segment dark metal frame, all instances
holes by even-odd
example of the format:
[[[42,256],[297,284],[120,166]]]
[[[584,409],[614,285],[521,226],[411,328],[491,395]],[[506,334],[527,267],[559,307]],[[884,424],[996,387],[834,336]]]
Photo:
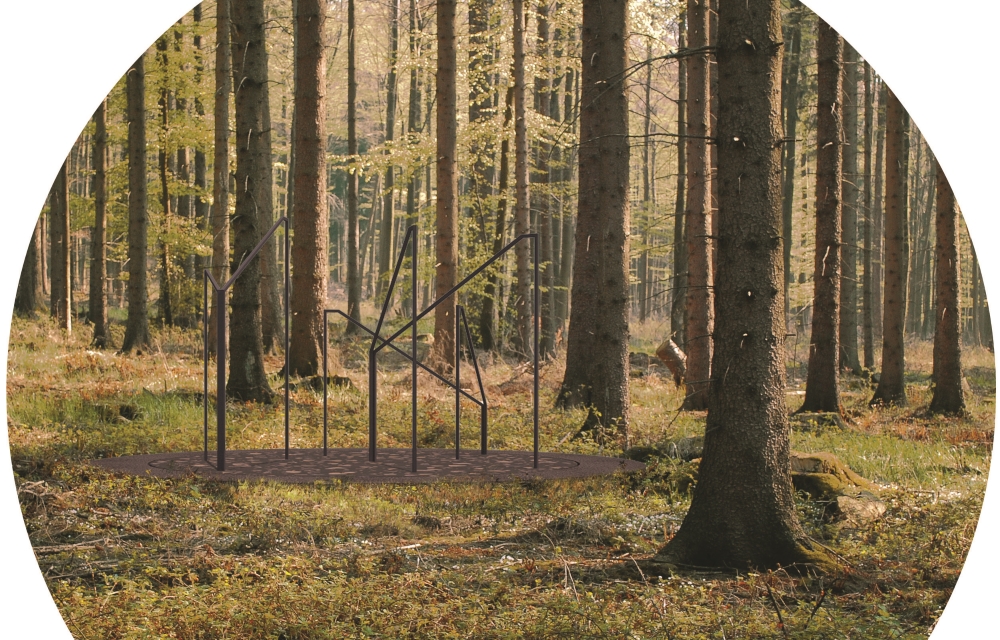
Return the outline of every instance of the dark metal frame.
[[[323,456],[328,454],[328,385],[329,315],[337,314],[372,336],[369,353],[369,461],[376,462],[377,455],[377,355],[384,347],[389,347],[410,361],[412,378],[411,423],[412,472],[417,472],[417,373],[418,367],[455,390],[456,413],[455,458],[460,459],[460,420],[462,395],[480,407],[480,453],[487,456],[488,403],[464,307],[456,304],[455,331],[455,383],[418,361],[417,353],[417,326],[419,321],[523,240],[532,242],[533,282],[532,326],[533,332],[533,467],[538,469],[539,451],[539,340],[540,306],[538,233],[521,234],[418,314],[417,307],[417,226],[412,224],[407,230],[389,284],[376,328],[372,330],[340,309],[326,309],[323,313]],[[225,283],[219,285],[208,268],[204,271],[203,302],[203,420],[204,460],[208,462],[208,288],[210,283],[215,293],[215,316],[217,331],[217,369],[216,386],[217,445],[216,470],[225,471],[226,443],[226,327],[227,292],[280,226],[284,226],[284,447],[286,460],[290,451],[289,339],[290,241],[288,219],[284,215],[274,223]],[[411,259],[411,320],[386,339],[380,334],[408,247]],[[474,397],[460,387],[461,355],[463,329],[480,390],[480,398]],[[411,331],[411,353],[407,353],[392,343],[407,330]]]
[[[204,460],[208,460],[208,287],[211,282],[215,295],[215,319],[217,323],[217,399],[216,403],[217,425],[217,447],[216,470],[225,471],[226,435],[226,358],[226,327],[227,292],[275,233],[280,226],[284,226],[284,351],[285,355],[284,378],[284,431],[285,459],[289,457],[290,443],[289,402],[289,327],[290,241],[288,219],[284,216],[275,222],[249,254],[242,260],[230,278],[222,286],[217,282],[209,269],[204,269],[203,316],[203,404]]]
[[[369,461],[377,461],[377,352],[388,346],[411,362],[412,371],[411,384],[411,471],[417,473],[417,367],[422,369],[456,391],[456,459],[460,458],[460,403],[463,395],[481,408],[481,455],[487,455],[488,405],[471,336],[463,307],[456,304],[455,366],[456,378],[454,384],[417,360],[417,322],[522,241],[528,239],[532,242],[533,266],[533,295],[532,314],[533,338],[533,467],[538,468],[539,445],[539,339],[540,303],[538,249],[538,233],[521,234],[433,302],[421,312],[417,312],[417,267],[416,224],[408,228],[393,271],[376,328],[372,330],[339,309],[324,309],[323,400],[323,454],[327,455],[328,411],[327,397],[328,377],[328,326],[330,314],[338,314],[373,337],[369,350]],[[408,247],[411,255],[411,320],[388,338],[383,338],[380,333]],[[461,326],[465,329],[466,342],[470,352],[480,389],[481,400],[460,389]],[[411,355],[391,343],[408,329],[411,331]]]

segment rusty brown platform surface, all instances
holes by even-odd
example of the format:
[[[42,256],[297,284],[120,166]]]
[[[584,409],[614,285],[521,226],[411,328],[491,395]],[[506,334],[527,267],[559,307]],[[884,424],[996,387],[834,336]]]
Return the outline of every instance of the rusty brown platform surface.
[[[107,470],[154,477],[180,477],[190,474],[221,481],[264,480],[298,483],[339,480],[350,482],[412,484],[440,481],[497,482],[514,480],[578,478],[642,470],[645,465],[636,461],[616,458],[562,453],[540,453],[538,468],[533,468],[533,453],[520,451],[491,450],[484,456],[477,450],[462,451],[458,460],[453,449],[418,449],[418,471],[411,472],[411,449],[378,449],[376,462],[368,461],[368,450],[360,448],[344,449],[329,449],[325,457],[321,449],[291,449],[286,460],[284,449],[232,450],[226,452],[226,471],[220,472],[215,467],[215,451],[210,451],[206,462],[203,452],[166,453],[98,459],[89,462]]]

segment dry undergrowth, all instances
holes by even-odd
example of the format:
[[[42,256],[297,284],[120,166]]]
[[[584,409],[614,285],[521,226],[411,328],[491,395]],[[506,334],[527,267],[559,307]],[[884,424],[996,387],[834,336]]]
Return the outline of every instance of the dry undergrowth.
[[[823,520],[824,505],[799,497],[799,514],[809,534],[835,551],[843,563],[839,573],[821,578],[774,572],[695,572],[659,576],[645,561],[676,532],[690,501],[682,462],[654,457],[645,473],[627,477],[516,484],[401,486],[214,484],[194,477],[168,480],[112,476],[81,463],[89,457],[199,448],[201,441],[201,365],[196,337],[182,332],[158,332],[155,347],[140,358],[88,350],[79,330],[67,340],[52,325],[14,320],[8,363],[8,428],[23,513],[42,570],[71,631],[79,638],[586,638],[925,638],[948,599],[974,532],[990,460],[995,386],[992,355],[983,350],[966,351],[971,414],[964,418],[930,418],[921,413],[927,402],[928,349],[924,344],[911,345],[910,409],[869,411],[864,379],[843,380],[850,429],[792,433],[796,450],[834,451],[850,467],[882,486],[887,513],[871,524],[850,528]],[[667,374],[652,369],[633,379],[632,447],[698,433],[704,415],[677,413],[681,397]],[[530,447],[530,371],[514,362],[484,362],[484,385],[491,404],[492,448]],[[583,420],[583,411],[558,412],[550,408],[565,366],[558,359],[542,369],[542,447],[547,450],[597,452],[594,442],[568,439]],[[366,436],[366,379],[363,369],[340,368],[355,387],[331,391],[332,446],[362,446]],[[380,375],[380,444],[408,443],[409,369],[387,367]],[[235,406],[230,411],[232,447],[280,446],[280,407]],[[421,446],[449,446],[454,395],[423,375],[420,381]],[[293,391],[293,446],[315,446],[320,440],[321,396],[303,383]],[[272,356],[267,368],[277,372],[282,360]],[[617,454],[626,443],[621,440],[604,451]],[[797,403],[794,377],[788,403]]]

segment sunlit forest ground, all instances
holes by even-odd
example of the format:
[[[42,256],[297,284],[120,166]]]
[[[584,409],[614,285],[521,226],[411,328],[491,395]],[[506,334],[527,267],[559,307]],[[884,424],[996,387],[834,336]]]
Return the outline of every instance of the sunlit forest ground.
[[[9,438],[23,514],[42,572],[71,632],[78,638],[603,638],[926,638],[948,600],[972,538],[983,498],[993,442],[995,379],[993,354],[980,348],[964,350],[970,415],[963,418],[927,418],[931,344],[907,344],[910,408],[872,411],[869,381],[851,376],[841,381],[849,429],[792,430],[793,450],[831,453],[876,485],[886,513],[863,525],[829,522],[825,503],[797,495],[800,520],[808,534],[836,553],[841,569],[822,578],[772,571],[656,573],[644,562],[676,532],[690,503],[692,464],[654,455],[643,473],[584,480],[491,484],[396,485],[215,483],[193,477],[162,479],[112,475],[84,463],[93,458],[202,448],[201,339],[196,331],[154,330],[154,349],[131,357],[90,350],[85,326],[67,338],[48,321],[15,319],[10,338],[7,385]],[[703,431],[704,413],[678,413],[682,396],[664,367],[633,367],[631,439],[599,446],[589,439],[572,439],[585,413],[551,409],[565,365],[558,359],[542,367],[541,450],[621,455],[626,447],[652,446]],[[491,406],[490,448],[528,450],[531,446],[530,367],[487,358],[484,382]],[[361,345],[338,344],[333,372],[353,379],[353,388],[332,389],[330,446],[359,447],[366,445],[367,398]],[[409,446],[409,369],[389,359],[380,379],[380,446]],[[232,405],[229,411],[230,448],[280,447],[282,443],[281,406]],[[420,447],[450,447],[452,442],[453,395],[420,374]],[[292,446],[319,446],[323,398],[306,383],[292,391]],[[661,325],[634,326],[633,351],[651,353],[664,332]],[[789,359],[789,411],[801,404],[804,372],[800,348],[798,363]],[[468,410],[465,440],[477,442],[475,416]],[[269,359],[268,371],[279,372],[282,358]]]

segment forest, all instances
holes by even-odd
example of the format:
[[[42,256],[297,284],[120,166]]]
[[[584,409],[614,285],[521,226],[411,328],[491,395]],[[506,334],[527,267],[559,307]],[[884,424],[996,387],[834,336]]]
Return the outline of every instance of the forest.
[[[72,633],[80,637],[612,637],[927,637],[951,594],[976,527],[992,450],[996,387],[991,318],[978,260],[947,178],[903,104],[851,44],[797,0],[387,0],[207,0],[181,18],[136,60],[96,110],[55,178],[23,261],[8,354],[8,430],[22,512],[45,579]],[[389,334],[413,325],[421,364],[444,378],[475,355],[484,375],[467,386],[492,398],[490,450],[530,450],[532,358],[539,358],[541,449],[631,458],[646,463],[643,472],[577,480],[365,485],[339,481],[298,485],[120,476],[87,465],[92,459],[202,448],[202,393],[203,351],[225,372],[231,447],[278,448],[286,381],[295,447],[327,445],[320,419],[330,404],[332,447],[362,447],[368,434],[368,337],[325,311],[334,309]],[[446,387],[421,371],[420,408],[408,389],[418,369],[386,356],[378,367],[380,447],[408,447],[412,416],[422,448],[451,447],[456,416]],[[530,236],[439,305],[436,300],[525,233]],[[461,412],[461,439],[479,440],[474,416]],[[221,322],[209,291],[228,281]]]

